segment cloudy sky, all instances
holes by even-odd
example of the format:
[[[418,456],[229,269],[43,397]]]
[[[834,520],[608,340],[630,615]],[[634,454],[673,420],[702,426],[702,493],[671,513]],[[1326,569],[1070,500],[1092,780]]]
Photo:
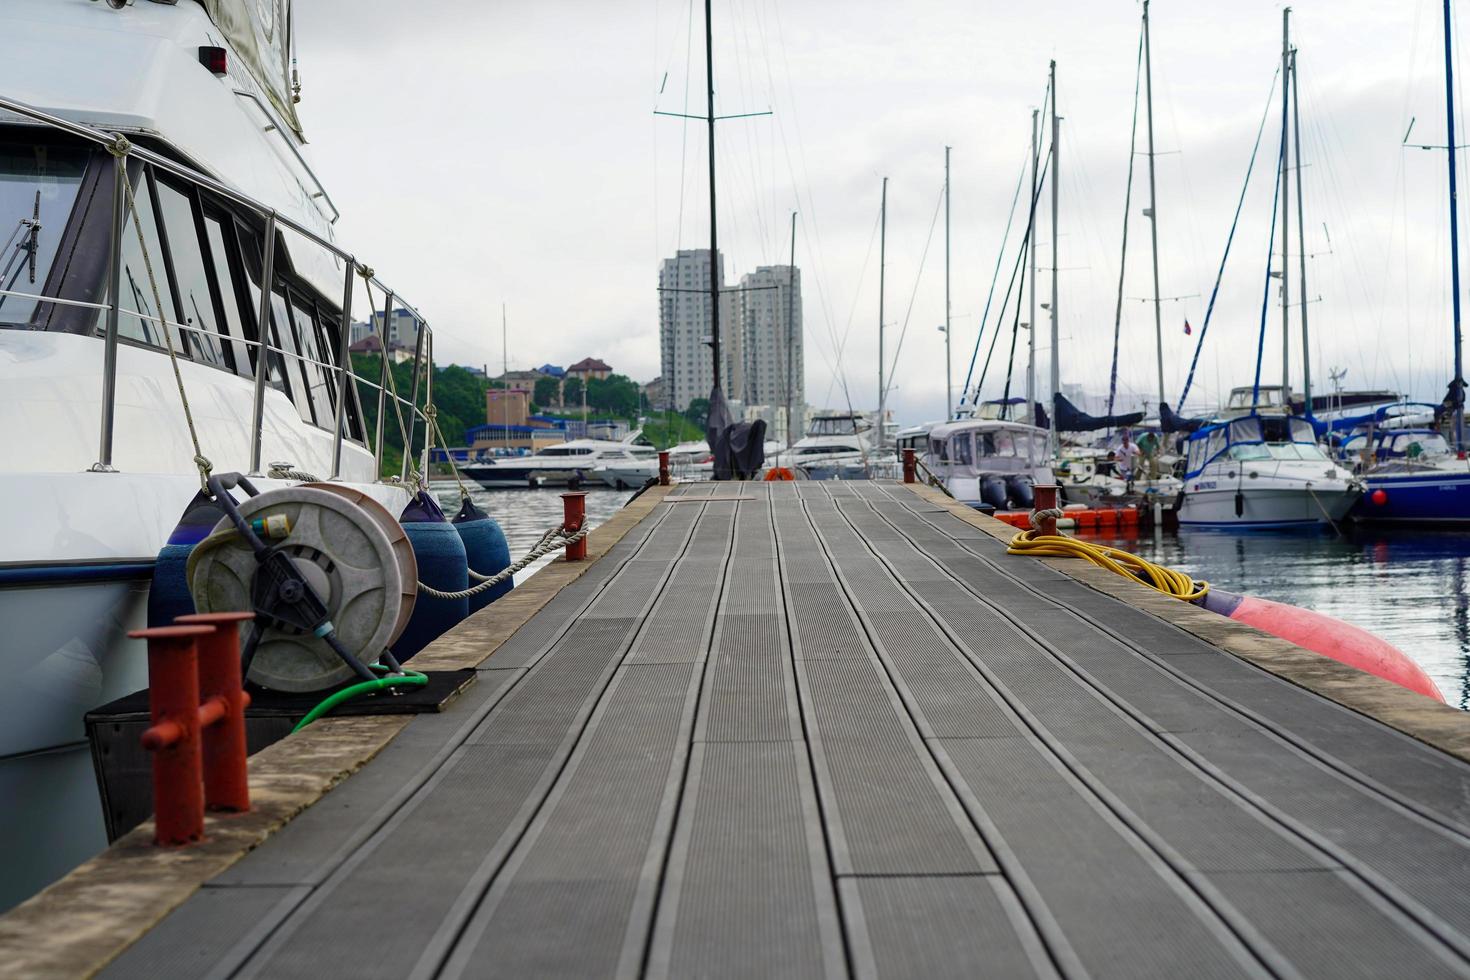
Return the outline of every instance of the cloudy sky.
[[[946,145],[952,146],[952,299],[956,393],[968,366],[1050,60],[1057,60],[1061,136],[1058,274],[1062,381],[1105,393],[1112,345],[1141,7],[1130,0],[891,2],[887,0],[714,0],[716,111],[775,113],[719,126],[720,230],[727,277],[787,259],[790,211],[798,211],[797,263],[803,272],[808,402],[840,406],[844,379],[856,407],[877,403],[877,218],[881,178],[889,177],[887,308],[889,357],[903,334],[891,402],[905,423],[944,413],[943,218],[933,230]],[[687,1],[317,0],[296,5],[296,38],[304,90],[301,111],[317,166],[342,211],[343,238],[434,322],[440,361],[500,365],[500,304],[508,310],[511,368],[597,356],[641,382],[658,374],[657,271],[661,258],[708,243],[704,125],[654,116],[653,110],[703,112],[703,5]],[[1319,391],[1331,369],[1346,369],[1346,387],[1388,386],[1438,400],[1451,369],[1445,154],[1400,146],[1412,119],[1411,143],[1445,143],[1441,17],[1437,0],[1300,0],[1291,19],[1299,57],[1311,367]],[[1252,376],[1264,286],[1280,120],[1281,4],[1262,0],[1158,0],[1151,6],[1161,294],[1166,393],[1178,400],[1261,119],[1267,128],[1189,401],[1199,407]],[[1128,397],[1157,398],[1148,237],[1146,159],[1138,157],[1125,277],[1120,389]],[[1263,375],[1280,381],[1282,325],[1273,284]],[[1012,326],[1007,313],[984,396],[999,393]],[[1049,205],[1039,212],[1042,298],[1051,290]],[[1292,384],[1301,388],[1300,308],[1292,310]],[[1047,379],[1051,340],[1041,333],[1038,376]],[[987,349],[1007,277],[1003,274],[983,341]],[[1299,301],[1293,200],[1292,296]]]

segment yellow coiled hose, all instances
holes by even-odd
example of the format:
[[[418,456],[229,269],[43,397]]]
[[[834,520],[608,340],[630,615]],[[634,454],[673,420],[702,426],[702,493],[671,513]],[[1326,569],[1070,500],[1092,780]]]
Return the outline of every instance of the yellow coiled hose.
[[[1099,545],[1059,535],[1043,535],[1034,528],[1017,533],[1010,542],[1007,553],[1039,557],[1057,557],[1080,558],[1167,595],[1186,601],[1202,598],[1209,590],[1208,581],[1197,582],[1187,575],[1117,548]]]

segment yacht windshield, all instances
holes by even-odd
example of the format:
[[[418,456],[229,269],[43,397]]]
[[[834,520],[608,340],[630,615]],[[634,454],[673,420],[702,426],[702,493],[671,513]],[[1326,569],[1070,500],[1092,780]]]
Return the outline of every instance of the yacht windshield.
[[[848,415],[843,417],[818,417],[813,419],[807,434],[813,436],[848,435],[853,434],[857,431],[856,420]]]
[[[1250,444],[1240,444],[1232,445],[1229,450],[1229,455],[1231,459],[1246,461],[1270,459],[1272,454],[1264,443],[1252,443]]]
[[[37,302],[14,293],[41,294],[64,229],[76,198],[86,166],[87,153],[79,149],[38,143],[0,141],[0,326],[28,325]]]

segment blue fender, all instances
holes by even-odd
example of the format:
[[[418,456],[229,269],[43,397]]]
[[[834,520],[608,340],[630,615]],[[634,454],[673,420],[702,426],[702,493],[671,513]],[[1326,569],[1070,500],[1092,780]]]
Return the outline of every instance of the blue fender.
[[[411,543],[418,569],[419,581],[440,591],[451,592],[465,590],[469,585],[466,549],[459,533],[446,517],[436,501],[426,491],[419,491],[405,509],[399,519]],[[391,647],[391,651],[400,662],[406,661],[439,636],[466,618],[469,608],[467,599],[441,599],[419,591],[408,625]]]
[[[466,552],[469,568],[482,575],[493,576],[512,564],[509,547],[501,526],[476,506],[467,496],[452,523],[460,536]],[[508,592],[513,588],[513,581],[509,579],[468,599],[470,614],[477,612]],[[471,579],[470,584],[475,586],[479,580]]]

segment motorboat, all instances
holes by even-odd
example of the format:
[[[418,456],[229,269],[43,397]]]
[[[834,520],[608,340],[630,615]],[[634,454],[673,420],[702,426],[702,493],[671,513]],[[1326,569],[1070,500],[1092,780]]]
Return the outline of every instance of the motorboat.
[[[869,439],[873,427],[871,417],[861,412],[821,412],[811,418],[806,435],[789,448],[768,459],[769,466],[798,470],[811,479],[861,479],[870,477],[878,461]]]
[[[595,475],[599,468],[652,462],[656,472],[657,450],[650,446],[637,444],[630,437],[628,441],[579,439],[544,447],[527,456],[488,458],[474,461],[461,467],[460,472],[487,489],[554,487],[604,482]]]
[[[1051,483],[1052,475],[1047,456],[1047,430],[1022,423],[972,417],[938,425],[929,432],[928,467],[955,499],[973,506],[985,505],[996,510],[1028,508],[1032,505],[1032,487],[1038,483]]]
[[[1470,525],[1470,463],[1465,453],[1453,451],[1442,433],[1433,428],[1374,428],[1370,431],[1358,431],[1342,441],[1341,450],[1346,458],[1365,457],[1369,460],[1361,475],[1366,490],[1351,512],[1353,519],[1364,522],[1436,525]]]
[[[168,5],[9,0],[5,6],[5,57],[0,66],[0,422],[7,446],[1,465],[0,623],[7,638],[0,651],[0,796],[1,911],[107,845],[83,722],[89,709],[146,686],[146,650],[126,633],[144,626],[157,556],[201,486],[201,469],[250,474],[261,491],[290,486],[311,473],[372,498],[397,517],[415,492],[414,470],[427,471],[426,418],[415,402],[351,374],[344,357],[351,320],[369,320],[388,295],[413,323],[417,371],[427,361],[433,338],[424,319],[336,241],[336,208],[307,161],[288,71],[288,0]],[[408,431],[400,480],[383,482],[384,428],[369,424],[374,401],[379,424],[394,401]]]
[[[1329,457],[1317,441],[1314,427],[1305,419],[1280,413],[1272,415],[1247,414],[1209,424],[1192,433],[1187,442],[1186,470],[1178,510],[1180,526],[1248,528],[1280,528],[1333,524],[1345,518],[1363,492],[1362,484]]]

